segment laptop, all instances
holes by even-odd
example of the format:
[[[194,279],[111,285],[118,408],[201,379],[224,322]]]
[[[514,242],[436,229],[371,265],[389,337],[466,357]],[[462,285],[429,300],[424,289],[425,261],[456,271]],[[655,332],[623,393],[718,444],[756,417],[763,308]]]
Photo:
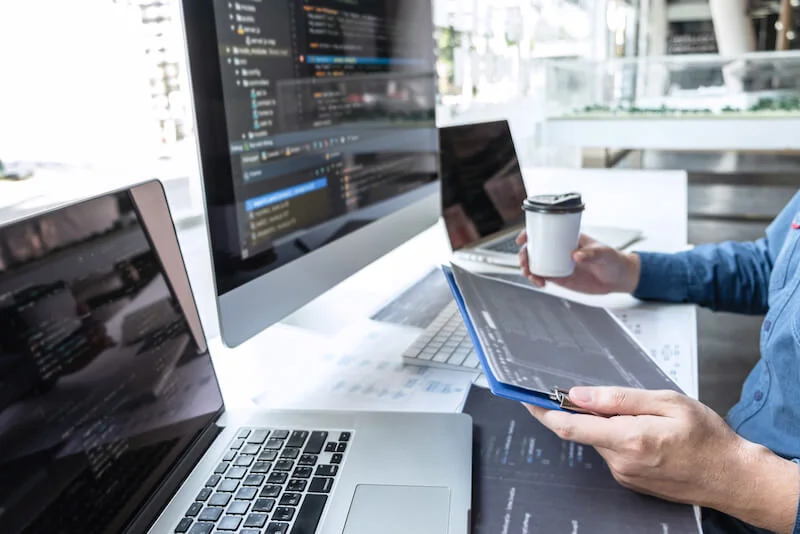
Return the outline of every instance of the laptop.
[[[70,205],[69,212],[81,212],[84,231],[75,239],[75,227],[42,223],[60,218],[66,207],[0,225],[0,399],[0,521],[3,533],[231,533],[249,534],[374,533],[466,534],[470,507],[472,429],[470,417],[460,414],[281,412],[236,413],[225,409],[161,183],[151,182]],[[9,248],[8,237],[19,245],[20,227],[38,253],[20,254],[24,247]],[[107,215],[114,211],[109,224],[96,225],[93,218]],[[86,281],[96,281],[101,290],[93,290]]]
[[[525,185],[508,123],[503,120],[440,128],[442,216],[454,257],[495,266],[519,268],[517,237],[524,226],[524,216],[521,206],[526,197]],[[481,374],[480,363],[441,270],[433,269],[413,285],[403,291],[375,313],[370,320],[380,323],[381,332],[396,339],[396,344],[409,347],[403,353],[404,362],[412,364],[456,369]],[[621,250],[641,238],[640,231],[613,227],[583,226],[582,232]],[[517,272],[488,272],[489,276],[523,284],[530,283]]]
[[[526,189],[510,129],[507,120],[444,127],[439,129],[441,160],[442,215],[451,245],[456,256],[467,260],[509,267],[519,267],[516,238],[524,227],[524,216],[521,206],[526,197]],[[623,249],[642,238],[639,230],[611,227],[583,226],[582,231],[601,242],[619,249]]]

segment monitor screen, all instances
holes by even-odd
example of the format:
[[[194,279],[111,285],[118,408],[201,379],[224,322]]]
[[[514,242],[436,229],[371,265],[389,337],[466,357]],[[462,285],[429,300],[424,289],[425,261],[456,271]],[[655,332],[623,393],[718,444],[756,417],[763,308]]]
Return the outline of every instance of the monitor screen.
[[[172,226],[160,185],[152,183],[128,191],[91,200],[0,228],[0,507],[3,533],[122,533],[182,455],[221,410],[222,399],[199,324]],[[137,194],[158,191],[158,196],[149,196],[142,211]],[[178,270],[184,278],[175,283]],[[158,227],[158,235],[146,231]]]
[[[472,244],[482,238],[522,223],[523,219],[522,204],[526,197],[525,186],[509,126],[505,120],[448,127],[440,129],[442,206],[444,219],[452,246],[456,250]]]
[[[277,0],[273,2],[214,0],[212,13],[202,13],[201,2],[184,2],[202,155],[205,159],[204,178],[218,294],[225,294],[428,196],[438,180],[438,143],[435,127],[435,87],[432,13],[430,0]],[[213,49],[203,42],[217,38]],[[210,16],[215,23],[202,31]]]

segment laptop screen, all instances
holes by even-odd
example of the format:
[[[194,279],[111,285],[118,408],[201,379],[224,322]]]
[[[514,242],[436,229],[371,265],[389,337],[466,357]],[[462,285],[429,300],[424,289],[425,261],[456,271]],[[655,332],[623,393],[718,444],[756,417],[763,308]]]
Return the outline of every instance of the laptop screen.
[[[3,533],[121,533],[181,456],[222,409],[222,399],[202,334],[161,185],[151,183],[0,227],[0,521]]]
[[[453,250],[457,250],[470,245],[485,237],[523,222],[522,204],[526,197],[525,188],[512,137],[507,120],[449,127],[440,129],[443,218],[446,225]]]

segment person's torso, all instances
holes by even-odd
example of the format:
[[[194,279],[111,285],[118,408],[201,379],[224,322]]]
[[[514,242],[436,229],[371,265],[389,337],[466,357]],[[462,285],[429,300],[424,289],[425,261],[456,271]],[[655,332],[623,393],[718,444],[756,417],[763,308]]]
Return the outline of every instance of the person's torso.
[[[769,310],[762,325],[760,346],[762,357],[745,382],[740,401],[728,414],[728,422],[741,435],[751,441],[764,445],[785,458],[800,458],[800,290],[800,194],[798,194],[771,225],[767,232],[770,255],[773,261],[773,265],[769,288]]]

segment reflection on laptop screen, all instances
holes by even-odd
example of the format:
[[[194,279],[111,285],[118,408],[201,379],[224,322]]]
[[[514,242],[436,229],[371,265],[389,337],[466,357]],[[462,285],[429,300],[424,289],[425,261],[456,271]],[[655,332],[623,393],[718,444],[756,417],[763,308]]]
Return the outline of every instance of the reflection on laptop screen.
[[[482,238],[523,222],[522,204],[526,196],[524,184],[513,141],[507,121],[498,121],[457,126],[440,129],[443,215],[453,249],[457,250],[469,245]]]
[[[222,401],[208,353],[199,350],[206,342],[196,342],[174,292],[161,265],[178,253],[175,239],[152,240],[143,228],[155,227],[140,215],[131,190],[88,201],[0,228],[0,508],[3,533],[121,533],[134,514],[150,496],[179,457],[222,408]]]

